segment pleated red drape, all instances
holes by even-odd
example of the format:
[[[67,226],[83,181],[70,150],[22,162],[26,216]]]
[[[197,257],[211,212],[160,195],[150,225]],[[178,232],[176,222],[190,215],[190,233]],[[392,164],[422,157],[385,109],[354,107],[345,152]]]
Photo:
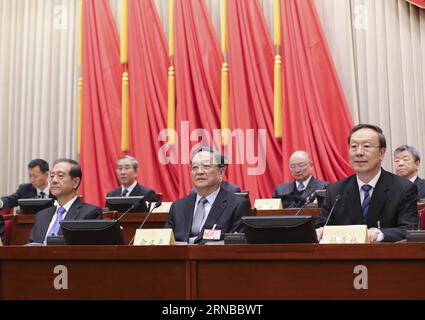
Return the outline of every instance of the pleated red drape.
[[[179,193],[180,197],[187,195],[192,186],[191,176],[187,160],[191,152],[191,148],[196,146],[197,142],[201,142],[201,137],[197,137],[195,132],[192,138],[185,133],[191,133],[195,129],[201,128],[206,130],[208,136],[212,137],[212,129],[220,129],[220,73],[222,58],[216,35],[210,19],[208,11],[203,0],[175,0],[175,57],[174,61],[176,74],[176,129],[179,135],[179,142],[180,159],[183,160],[179,168],[178,178],[179,182]],[[210,146],[214,142],[204,140]]]
[[[270,197],[276,184],[290,179],[288,159],[293,150],[305,150],[313,156],[315,176],[333,182],[352,173],[347,160],[347,145],[346,138],[352,123],[339,81],[312,0],[282,0],[283,114],[283,138],[277,141],[273,135],[273,72],[274,48],[258,0],[228,0],[229,71],[230,93],[229,130],[241,130],[243,142],[231,140],[231,153],[225,152],[231,162],[226,179],[250,191],[251,198]],[[174,200],[187,194],[192,187],[188,162],[191,149],[202,139],[193,129],[205,129],[208,136],[212,138],[212,130],[220,128],[220,73],[223,58],[204,0],[175,0],[175,54],[174,61],[176,77],[176,128],[178,139],[172,148],[178,164],[161,164],[158,158],[159,151],[166,144],[157,137],[161,130],[166,128],[167,102],[167,69],[169,64],[165,37],[153,1],[144,1],[129,1],[129,36],[128,59],[131,141],[129,153],[134,154],[140,163],[139,181],[164,194],[164,200]],[[83,170],[83,192],[86,201],[102,206],[105,193],[119,184],[115,176],[115,162],[122,154],[120,150],[121,126],[121,78],[123,69],[119,61],[119,38],[107,0],[84,1],[83,34],[83,59],[82,72],[84,84],[82,141],[80,160]],[[206,141],[204,136],[204,143],[220,147],[212,141]],[[260,175],[248,174],[256,168]]]
[[[266,198],[271,197],[275,185],[282,180],[282,155],[280,143],[274,138],[273,117],[273,68],[274,54],[273,45],[258,0],[248,1],[228,0],[229,67],[230,79],[230,117],[229,121],[231,130],[243,129],[247,140],[247,129],[254,129],[256,133],[262,130],[266,133],[264,142],[255,133],[255,139],[244,144],[233,144],[233,149],[242,159],[245,164],[237,164],[237,158],[233,157],[232,162],[236,164],[229,165],[229,180],[240,184],[243,189],[249,190],[252,200],[259,197]],[[259,158],[259,165],[248,164],[248,144],[252,144],[253,155]],[[260,175],[250,175],[247,169],[257,167],[260,173],[264,167],[264,172]]]
[[[282,27],[283,67],[283,78],[285,86],[284,94],[283,117],[284,121],[282,146],[283,156],[284,180],[290,179],[288,159],[292,152],[299,149],[304,150],[311,154],[314,162],[314,170],[317,177],[333,182],[353,173],[348,161],[348,150],[347,137],[352,126],[351,116],[323,33],[313,0],[281,0]]]
[[[122,68],[119,57],[119,39],[114,20],[107,0],[97,0],[95,1],[83,1],[83,39],[82,62],[83,93],[82,130],[80,161],[83,172],[83,176],[81,192],[86,202],[103,205],[106,191],[116,187],[118,183],[115,173],[115,162],[119,156],[121,131],[121,80]]]
[[[128,68],[129,76],[131,143],[130,152],[139,160],[140,168],[138,175],[139,182],[152,188],[156,191],[164,194],[164,202],[179,198],[178,177],[178,166],[161,164],[158,158],[158,152],[164,142],[158,140],[159,132],[166,127],[167,103],[167,70],[169,62],[166,42],[162,27],[153,0],[148,0],[142,1],[128,1]]]

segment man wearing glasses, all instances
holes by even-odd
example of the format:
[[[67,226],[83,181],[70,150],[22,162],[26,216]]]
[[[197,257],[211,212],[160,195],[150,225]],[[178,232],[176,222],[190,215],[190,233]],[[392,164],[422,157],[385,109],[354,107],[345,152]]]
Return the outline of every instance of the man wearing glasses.
[[[173,229],[176,241],[192,243],[204,243],[210,241],[223,239],[225,233],[241,232],[243,228],[242,225],[241,217],[250,214],[250,205],[248,200],[231,192],[220,186],[224,175],[225,169],[224,157],[216,150],[206,147],[202,147],[192,152],[190,168],[192,179],[196,192],[190,194],[186,197],[179,200],[173,203],[170,209],[169,217],[165,227]]]
[[[332,207],[335,207],[329,219],[328,225],[355,225],[364,224],[368,226],[368,237],[370,242],[379,241],[385,241],[392,242],[401,240],[406,237],[406,230],[417,228],[419,219],[416,202],[417,198],[417,186],[406,179],[402,178],[382,169],[381,165],[386,149],[386,140],[381,129],[376,126],[368,124],[359,124],[352,129],[348,138],[350,163],[356,174],[328,186],[326,196],[319,216],[316,222],[318,238],[322,237],[323,229]]]
[[[291,156],[289,161],[290,165],[289,166],[291,175],[294,179],[294,181],[277,185],[273,194],[273,198],[281,198],[285,208],[298,208],[304,205],[307,197],[308,197],[317,190],[326,188],[329,183],[328,182],[316,179],[311,173],[312,172],[313,164],[308,154],[304,151],[296,151]]]

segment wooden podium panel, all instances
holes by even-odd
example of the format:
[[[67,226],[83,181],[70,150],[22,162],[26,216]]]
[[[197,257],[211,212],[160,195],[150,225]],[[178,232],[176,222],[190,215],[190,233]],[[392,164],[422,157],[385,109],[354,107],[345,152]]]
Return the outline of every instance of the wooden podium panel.
[[[188,267],[186,247],[145,247],[103,246],[80,247],[70,246],[59,246],[55,247],[0,247],[0,300],[7,299],[83,299],[153,299],[180,300],[190,298],[186,283],[189,281],[190,271]],[[55,277],[62,276],[64,267],[66,267],[68,289],[55,289]],[[63,285],[63,281],[56,280]],[[54,269],[58,266],[59,271]]]
[[[196,272],[197,286],[192,289],[192,298],[200,299],[249,300],[284,300],[288,299],[303,300],[319,299],[334,300],[401,299],[425,299],[424,285],[425,279],[425,244],[379,244],[357,245],[303,245],[262,245],[240,246],[232,251],[223,247],[217,246],[207,254],[200,248],[195,248],[197,264]],[[367,289],[356,289],[356,267],[366,267]],[[406,250],[403,255],[395,252]]]
[[[425,299],[425,243],[398,243],[394,244],[326,245],[314,244],[262,245],[208,245],[176,246],[69,246],[34,247],[0,246],[0,299],[156,299],[160,300],[189,299],[235,300],[288,299],[363,299]],[[64,273],[66,269],[67,289],[55,288],[55,283]],[[55,274],[55,267],[60,269]]]

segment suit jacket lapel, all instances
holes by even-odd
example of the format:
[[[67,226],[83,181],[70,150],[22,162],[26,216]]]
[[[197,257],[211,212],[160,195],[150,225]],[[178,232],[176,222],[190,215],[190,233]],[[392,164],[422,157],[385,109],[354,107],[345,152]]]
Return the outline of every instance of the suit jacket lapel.
[[[212,228],[214,224],[219,218],[224,211],[227,205],[227,192],[223,189],[221,189],[218,194],[215,200],[209,213],[206,222],[205,220],[204,228]]]
[[[424,180],[419,178],[418,176],[414,182],[417,186],[418,190],[418,194],[419,195],[424,187],[425,185]],[[418,200],[420,200],[419,197],[420,196],[418,196]]]
[[[42,241],[44,241],[44,239],[48,231],[50,223],[51,222],[54,215],[57,207],[53,206],[49,208],[48,215],[46,215],[46,218],[47,220],[43,227],[43,230],[40,230],[43,232],[41,232],[43,239]]]
[[[78,216],[78,211],[82,204],[82,203],[79,197],[77,197],[77,198],[71,206],[68,212],[66,213],[65,220],[77,220]]]
[[[356,174],[347,181],[347,186],[344,191],[342,195],[344,203],[344,205],[342,214],[345,214],[345,211],[352,218],[353,223],[357,221],[362,221],[363,219],[361,206],[359,189],[357,181]],[[354,181],[350,180],[353,179]]]
[[[191,229],[193,220],[194,209],[195,209],[197,193],[195,191],[194,193],[190,193],[184,206],[182,221],[186,222],[185,228],[186,238],[188,239],[190,236]]]
[[[373,191],[371,200],[367,216],[367,224],[370,226],[374,226],[380,215],[383,207],[388,197],[391,184],[390,182],[388,173],[382,169],[381,175]]]
[[[142,191],[140,185],[137,183],[129,195],[130,196],[137,196],[142,194]]]
[[[307,196],[310,196],[316,189],[316,179],[312,176],[308,184],[305,189],[301,195],[303,198],[307,198]]]

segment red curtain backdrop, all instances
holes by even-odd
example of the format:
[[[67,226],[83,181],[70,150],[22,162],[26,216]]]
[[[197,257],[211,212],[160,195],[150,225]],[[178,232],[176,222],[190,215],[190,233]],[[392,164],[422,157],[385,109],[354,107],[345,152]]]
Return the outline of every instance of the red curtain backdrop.
[[[212,138],[212,129],[220,129],[220,77],[222,58],[216,35],[205,4],[203,0],[175,0],[175,57],[174,61],[176,74],[176,130],[179,136],[178,144],[180,160],[187,160],[192,147],[201,139],[195,136],[192,140],[186,133],[192,133],[193,129],[204,128]],[[179,197],[186,196],[192,187],[191,175],[187,161],[183,161],[179,168]]]
[[[164,194],[164,201],[170,201],[179,197],[178,178],[178,170],[175,166],[161,164],[158,160],[158,151],[163,143],[158,140],[159,132],[166,127],[167,103],[167,70],[169,63],[167,46],[164,33],[153,1],[128,1],[128,64],[130,101],[129,105],[130,111],[131,141],[130,154],[134,155],[139,161],[140,168],[138,174],[139,182],[152,188],[156,191]]]
[[[116,187],[118,183],[115,174],[115,162],[118,157],[120,149],[121,127],[121,78],[122,70],[119,57],[119,38],[113,17],[107,0],[98,0],[94,1],[83,1],[83,39],[82,62],[83,92],[82,133],[80,160],[83,172],[83,176],[81,193],[87,202],[103,206],[106,191]]]
[[[348,161],[347,138],[352,122],[312,0],[282,0],[283,116],[283,138],[277,141],[273,135],[273,76],[274,48],[258,0],[228,0],[229,71],[230,101],[229,122],[230,130],[240,130],[242,141],[231,140],[231,153],[224,149],[231,163],[226,179],[250,191],[251,198],[270,197],[276,184],[290,180],[288,158],[293,151],[305,150],[313,156],[315,176],[333,182],[352,173]],[[193,129],[204,129],[211,138],[213,129],[220,129],[220,73],[223,60],[208,11],[203,0],[175,0],[175,13],[176,130],[179,137],[172,148],[178,164],[160,164],[158,154],[165,144],[158,136],[161,130],[166,128],[167,102],[167,69],[169,64],[165,37],[153,1],[144,1],[129,1],[128,63],[131,142],[129,153],[135,155],[140,162],[139,181],[164,194],[164,200],[172,201],[185,196],[192,187],[188,161],[191,148],[202,139],[195,134],[191,138],[184,134],[191,134]],[[118,185],[115,173],[115,162],[122,154],[120,150],[121,126],[121,78],[123,69],[119,61],[119,38],[107,0],[84,1],[83,20],[83,59],[82,72],[84,84],[82,141],[80,160],[83,170],[83,193],[87,202],[103,206],[105,193]],[[265,160],[265,171],[259,175],[248,175],[248,169],[260,171]],[[264,132],[265,142],[259,139],[259,131]],[[251,139],[249,130],[253,131],[254,140],[247,142]],[[266,159],[258,159],[263,151]],[[247,150],[249,144],[254,150]]]
[[[288,159],[292,152],[299,149],[304,150],[311,154],[314,164],[314,171],[317,177],[333,182],[353,173],[348,161],[348,150],[347,137],[352,126],[352,122],[347,103],[334,66],[313,0],[294,1],[290,0],[281,0],[282,27],[283,67],[283,77],[285,85],[284,95],[283,116],[284,121],[282,146],[283,156],[284,180],[290,179]]]
[[[253,144],[256,157],[262,149],[265,153],[264,161],[266,165],[264,173],[260,175],[248,175],[248,168],[253,166],[247,164],[247,150],[248,144],[233,143],[232,148],[245,164],[236,164],[237,158],[233,155],[232,160],[233,164],[229,168],[229,180],[236,182],[245,190],[249,190],[251,199],[260,198],[270,198],[276,184],[282,181],[282,155],[280,143],[274,138],[273,117],[273,72],[274,50],[270,35],[260,6],[257,0],[251,1],[228,0],[229,71],[230,75],[230,110],[229,121],[231,131],[240,128],[244,130],[245,140],[247,136],[247,129],[266,130],[266,148],[262,143],[258,149],[258,135]]]

